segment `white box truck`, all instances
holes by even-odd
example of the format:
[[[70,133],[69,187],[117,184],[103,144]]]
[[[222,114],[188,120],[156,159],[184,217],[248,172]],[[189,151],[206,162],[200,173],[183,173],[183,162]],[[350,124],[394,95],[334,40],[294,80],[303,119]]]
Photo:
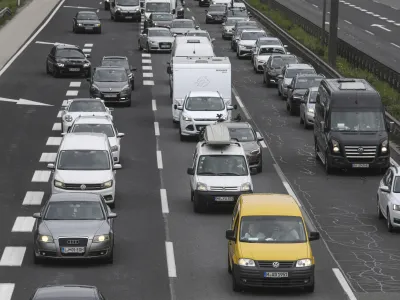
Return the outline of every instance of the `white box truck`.
[[[172,103],[172,114],[174,123],[179,122],[180,112],[181,111],[173,109],[175,104],[179,106],[183,104],[183,100],[188,93],[192,91],[216,91],[220,93],[223,98],[226,105],[232,105],[231,90],[231,64],[228,57],[173,57],[173,68],[168,67],[167,71],[173,78],[171,87]]]

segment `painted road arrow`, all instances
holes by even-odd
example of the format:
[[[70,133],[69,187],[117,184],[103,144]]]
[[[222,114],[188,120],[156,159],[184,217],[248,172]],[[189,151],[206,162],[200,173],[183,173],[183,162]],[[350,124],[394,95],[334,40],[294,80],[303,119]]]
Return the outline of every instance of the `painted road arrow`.
[[[376,27],[380,28],[389,32],[391,32],[391,30],[387,28],[383,25],[377,24],[372,24],[371,27]]]
[[[32,100],[21,99],[17,100],[0,97],[0,101],[3,102],[12,102],[17,104],[18,105],[25,105],[42,106],[54,106],[49,104],[39,102],[31,101]]]

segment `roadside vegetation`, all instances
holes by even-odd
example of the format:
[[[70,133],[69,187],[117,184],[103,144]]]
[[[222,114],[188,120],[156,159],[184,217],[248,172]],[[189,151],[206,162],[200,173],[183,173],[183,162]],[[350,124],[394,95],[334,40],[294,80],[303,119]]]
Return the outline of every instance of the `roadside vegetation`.
[[[394,89],[387,83],[380,80],[373,74],[365,70],[353,67],[345,58],[338,56],[336,70],[345,77],[360,78],[366,79],[381,95],[382,99],[387,111],[398,120],[400,120],[400,93]],[[328,60],[328,50],[326,46],[324,48],[321,44],[320,39],[313,36],[304,31],[301,27],[293,23],[277,10],[272,10],[266,5],[260,2],[260,0],[247,0],[248,3],[272,20],[294,38],[327,62]]]
[[[3,8],[7,7],[12,11],[12,15],[10,16],[5,16],[0,19],[0,27],[6,23],[6,21],[11,19],[15,14],[17,10],[18,6],[17,4],[17,0],[0,0],[0,12]],[[20,6],[21,6],[27,1],[25,0],[21,0],[20,2]]]

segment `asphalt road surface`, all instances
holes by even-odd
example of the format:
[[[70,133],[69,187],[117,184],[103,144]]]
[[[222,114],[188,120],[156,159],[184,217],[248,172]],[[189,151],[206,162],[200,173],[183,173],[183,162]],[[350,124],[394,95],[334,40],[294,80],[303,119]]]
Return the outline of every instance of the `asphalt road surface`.
[[[261,75],[255,74],[249,61],[237,59],[226,41],[221,40],[221,25],[205,25],[205,9],[197,7],[197,2],[188,1],[186,16],[194,19],[215,38],[215,50],[218,56],[227,56],[231,58],[233,83],[237,93],[234,98],[240,107],[239,112],[257,127],[265,138],[267,146],[264,150],[264,172],[253,177],[256,192],[295,193],[321,232],[323,239],[312,243],[316,262],[316,290],[310,295],[297,291],[273,291],[250,293],[233,293],[227,269],[227,244],[224,234],[230,223],[230,210],[201,215],[194,214],[190,200],[189,185],[186,169],[190,164],[196,142],[180,142],[177,128],[172,123],[168,81],[166,68],[170,55],[141,53],[138,49],[137,40],[140,30],[140,23],[111,22],[100,1],[67,0],[47,25],[27,48],[0,77],[0,97],[44,102],[53,106],[24,106],[0,101],[0,126],[2,130],[0,181],[0,218],[2,222],[0,228],[0,300],[28,299],[37,286],[49,284],[86,284],[98,286],[108,299],[221,300],[262,298],[273,299],[360,299],[398,299],[400,295],[399,234],[386,232],[384,222],[376,219],[376,191],[380,176],[358,172],[342,173],[327,176],[313,157],[312,131],[301,128],[298,117],[288,116],[283,101],[278,98],[276,89],[263,86]],[[78,45],[91,53],[94,67],[106,55],[126,55],[137,69],[133,105],[129,108],[117,108],[113,113],[118,130],[127,134],[122,141],[121,170],[117,171],[117,218],[115,224],[116,244],[114,265],[79,263],[34,265],[32,254],[32,215],[49,196],[50,184],[44,158],[44,153],[56,153],[59,140],[49,137],[60,137],[58,112],[67,94],[82,97],[89,97],[88,83],[82,78],[53,78],[45,74],[45,59],[52,45],[42,43],[60,42]],[[102,35],[72,34],[71,21],[79,6],[94,8],[103,20],[103,31]],[[353,288],[352,292],[342,274],[346,277]]]

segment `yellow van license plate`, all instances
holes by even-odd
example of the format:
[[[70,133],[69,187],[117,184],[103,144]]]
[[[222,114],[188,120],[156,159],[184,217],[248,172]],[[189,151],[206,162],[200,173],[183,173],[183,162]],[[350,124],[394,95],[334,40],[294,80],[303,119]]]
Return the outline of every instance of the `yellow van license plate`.
[[[288,272],[264,272],[264,277],[267,278],[281,278],[288,277]]]

